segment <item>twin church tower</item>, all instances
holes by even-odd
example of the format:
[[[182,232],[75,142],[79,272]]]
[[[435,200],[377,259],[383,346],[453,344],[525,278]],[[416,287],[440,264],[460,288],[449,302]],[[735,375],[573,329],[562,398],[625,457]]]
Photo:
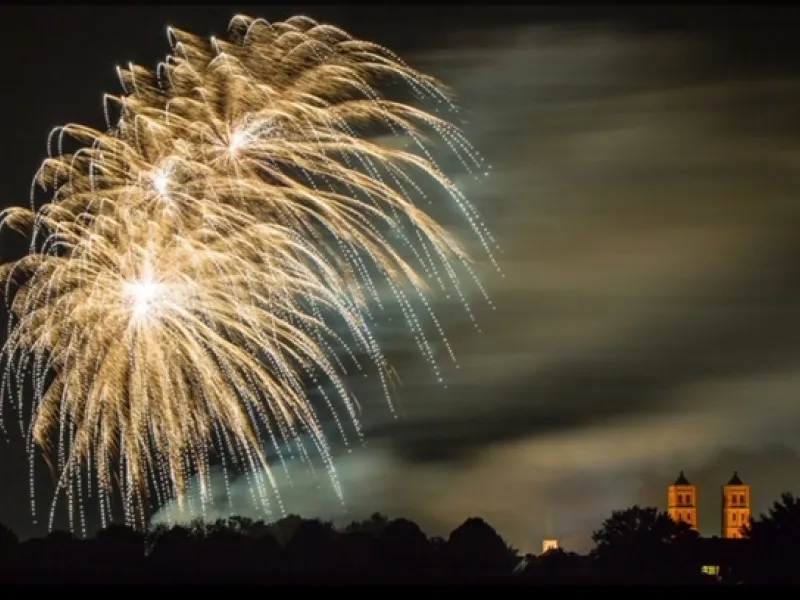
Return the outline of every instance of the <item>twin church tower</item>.
[[[750,486],[743,483],[735,471],[729,482],[722,489],[722,510],[721,537],[730,539],[742,537],[741,529],[745,524],[749,524],[751,517],[751,493]],[[673,520],[685,522],[694,529],[698,530],[698,503],[697,486],[690,484],[682,470],[675,483],[668,488],[668,513]]]

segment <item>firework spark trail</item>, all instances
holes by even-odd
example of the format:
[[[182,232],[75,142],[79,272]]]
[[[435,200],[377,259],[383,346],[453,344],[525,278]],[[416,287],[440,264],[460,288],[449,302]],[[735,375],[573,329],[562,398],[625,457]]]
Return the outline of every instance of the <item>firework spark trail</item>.
[[[324,385],[331,385],[359,436],[358,409],[343,380],[348,370],[339,353],[361,371],[360,354],[370,357],[388,401],[391,373],[373,332],[375,307],[382,308],[381,283],[392,292],[422,353],[441,380],[431,343],[411,299],[419,298],[452,359],[456,358],[427,299],[429,280],[445,291],[451,286],[473,319],[456,275],[460,263],[483,290],[458,243],[417,203],[432,200],[431,186],[444,191],[462,212],[491,259],[494,241],[474,209],[435,163],[427,136],[433,132],[469,169],[485,169],[479,156],[455,127],[438,116],[379,94],[380,85],[402,82],[413,95],[456,111],[437,81],[411,69],[386,49],[300,16],[276,24],[235,16],[230,25],[231,41],[205,40],[175,29],[167,30],[174,53],[153,72],[135,65],[118,71],[125,95],[104,97],[107,132],[71,123],[52,132],[48,141],[49,153],[33,182],[53,194],[48,204],[7,210],[0,224],[30,235],[30,254],[1,268],[12,322],[3,352],[7,365],[0,393],[22,405],[24,378],[33,377],[34,392],[26,443],[47,448],[57,434],[58,492],[67,494],[72,518],[74,497],[83,527],[81,474],[94,477],[105,520],[116,466],[127,522],[142,522],[149,485],[159,498],[184,498],[191,473],[199,474],[202,510],[209,498],[210,452],[251,472],[254,496],[268,508],[270,486],[282,511],[280,496],[267,464],[265,448],[274,445],[284,466],[281,439],[311,463],[304,433],[323,458],[336,491],[341,494],[328,441],[306,390],[317,388],[347,444],[346,430]],[[414,152],[387,147],[373,140],[387,134],[404,136]],[[67,137],[82,145],[75,153],[63,151]],[[119,120],[111,126],[112,104],[118,107]]]

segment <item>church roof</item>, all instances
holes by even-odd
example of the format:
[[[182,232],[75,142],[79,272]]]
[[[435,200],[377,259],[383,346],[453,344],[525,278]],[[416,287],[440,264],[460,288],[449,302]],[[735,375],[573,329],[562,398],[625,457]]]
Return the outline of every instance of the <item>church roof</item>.
[[[733,486],[744,485],[743,483],[739,477],[737,471],[734,471],[734,472],[730,480],[727,484],[729,486]]]
[[[681,470],[679,475],[674,484],[672,484],[678,486],[682,486],[691,485],[685,476],[683,471]]]

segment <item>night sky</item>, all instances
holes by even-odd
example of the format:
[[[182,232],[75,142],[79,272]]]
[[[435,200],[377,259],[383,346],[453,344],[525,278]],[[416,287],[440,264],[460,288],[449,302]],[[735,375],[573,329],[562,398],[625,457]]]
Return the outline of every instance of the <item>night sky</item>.
[[[753,490],[756,510],[762,510],[784,490],[799,492],[800,447],[796,437],[800,384],[800,136],[797,16],[786,9],[532,9],[520,7],[228,7],[132,8],[2,8],[4,149],[0,194],[3,206],[27,203],[30,181],[45,153],[46,136],[52,127],[72,121],[102,128],[102,93],[119,91],[114,66],[131,62],[152,67],[167,54],[166,25],[201,34],[223,36],[229,18],[239,12],[276,21],[305,13],[396,50],[411,64],[440,77],[459,94],[469,136],[495,168],[488,184],[465,186],[503,247],[503,279],[484,264],[478,267],[498,309],[494,313],[471,291],[482,333],[475,332],[465,315],[442,303],[446,329],[463,368],[447,371],[448,389],[437,386],[400,331],[391,355],[404,385],[398,399],[403,418],[393,421],[379,405],[365,417],[369,446],[338,459],[350,513],[300,480],[286,507],[291,511],[339,520],[380,511],[417,520],[430,534],[444,534],[469,516],[482,515],[516,546],[538,552],[541,537],[558,537],[573,549],[585,550],[589,534],[611,510],[635,503],[664,506],[667,486],[681,468],[700,489],[700,527],[706,535],[719,532],[719,488],[736,468]],[[42,522],[31,523],[26,462],[13,426],[7,444],[0,447],[0,520],[25,537],[44,533]],[[40,508],[48,508],[52,486],[46,468],[40,468],[36,486]],[[6,235],[2,259],[17,252]]]

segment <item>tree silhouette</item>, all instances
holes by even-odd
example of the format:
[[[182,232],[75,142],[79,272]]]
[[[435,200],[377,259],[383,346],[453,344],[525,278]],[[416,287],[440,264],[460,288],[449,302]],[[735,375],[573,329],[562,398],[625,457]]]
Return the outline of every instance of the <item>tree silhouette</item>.
[[[790,493],[784,493],[779,500],[774,502],[766,514],[762,514],[744,527],[743,533],[750,542],[749,564],[749,576],[763,581],[800,582],[800,574],[796,566],[796,557],[800,548],[800,498],[794,496]]]
[[[261,568],[257,570],[269,572],[276,572],[282,570],[282,548],[278,542],[266,529],[262,530],[256,525],[253,530],[254,532],[253,555],[249,563],[255,562]],[[255,532],[259,532],[256,536]]]
[[[177,525],[165,530],[162,530],[154,542],[151,555],[153,562],[157,569],[163,572],[184,573],[195,570],[198,566],[195,560],[197,545],[197,538],[194,531],[186,526]]]
[[[94,538],[98,542],[106,546],[112,547],[127,546],[135,546],[141,544],[143,547],[144,541],[144,535],[128,526],[120,524],[112,524],[107,527],[98,531]]]
[[[273,523],[270,527],[270,532],[273,537],[281,546],[285,548],[303,523],[304,519],[297,515],[291,514]]]
[[[220,518],[210,522],[200,521],[194,521],[190,524],[190,528],[194,536],[200,539],[204,539],[212,535],[216,532],[223,532],[236,531],[235,526],[227,519]]]
[[[55,547],[68,547],[72,545],[77,541],[75,537],[71,532],[58,530],[55,530],[48,533],[45,538],[45,541]]]
[[[0,524],[0,571],[10,571],[13,567],[13,560],[18,551],[19,539],[15,532],[3,524]]]
[[[659,512],[657,508],[635,506],[628,509],[614,512],[591,537],[597,547],[591,552],[604,566],[620,573],[647,578],[669,574],[673,576],[687,575],[692,572],[694,543],[699,537],[696,531],[683,522],[676,522],[665,512]]]
[[[585,577],[592,574],[589,563],[585,557],[558,548],[549,550],[537,558],[526,554],[524,565],[521,570],[524,577],[529,580],[552,581],[557,582],[575,581],[579,577]]]
[[[228,528],[245,535],[248,535],[257,522],[250,518],[237,515],[232,515],[227,521]]]
[[[270,528],[263,520],[257,520],[249,523],[242,529],[242,533],[257,540],[265,537],[265,536],[269,537],[272,541],[275,541]]]
[[[405,519],[396,519],[389,523],[379,535],[379,545],[384,568],[390,573],[406,574],[427,572],[431,565],[431,549],[427,537],[421,530],[417,524]]]
[[[5,525],[0,524],[0,555],[11,551],[19,544],[19,539],[16,533]]]
[[[200,552],[199,560],[205,564],[205,569],[210,573],[233,573],[258,572],[267,566],[260,561],[255,561],[254,550],[255,540],[243,533],[239,522],[229,520],[216,522],[213,527],[208,529],[198,545]]]
[[[372,514],[370,518],[362,521],[353,521],[344,528],[344,533],[363,532],[376,536],[380,534],[386,527],[389,523],[389,519],[384,515],[378,512]]]
[[[269,533],[270,529],[263,521],[255,521],[248,518],[233,517],[226,519],[218,519],[212,522],[192,522],[193,544],[195,551],[195,559],[209,575],[254,574],[277,570],[281,561],[281,547]]]
[[[180,525],[176,525],[165,530],[157,539],[157,548],[173,550],[180,550],[192,543],[195,538],[193,530],[188,527]]]
[[[146,548],[148,552],[152,550],[161,536],[171,529],[171,526],[164,523],[159,523],[151,526],[145,534]]]
[[[145,550],[145,535],[127,526],[119,524],[112,524],[96,534],[93,541],[94,555],[98,561],[116,570],[132,570],[139,567],[143,562]]]
[[[146,536],[122,525],[112,525],[98,532],[91,540],[77,540],[71,533],[59,531],[20,544],[12,530],[0,525],[0,566],[4,578],[55,575],[62,581],[89,581],[119,580],[119,576],[134,576],[136,581],[158,580],[203,582],[207,576],[214,582],[220,574],[238,581],[272,582],[277,572],[308,575],[337,574],[353,576],[442,574],[449,578],[494,575],[514,578],[521,582],[701,582],[715,583],[718,579],[703,576],[701,565],[720,565],[721,581],[800,582],[795,556],[800,548],[800,499],[785,493],[769,510],[744,528],[744,539],[699,539],[697,532],[654,508],[633,507],[613,513],[592,536],[597,546],[587,557],[555,549],[540,556],[526,555],[524,560],[481,518],[470,518],[453,531],[447,541],[439,537],[427,538],[417,524],[405,519],[388,520],[378,512],[365,521],[354,521],[340,533],[329,522],[306,520],[294,515],[271,524],[244,518],[221,519],[213,522],[195,521],[188,525],[154,527]],[[283,545],[274,536],[281,535]]]
[[[469,518],[449,535],[446,548],[447,562],[451,570],[457,573],[480,575],[491,574],[506,574],[512,572],[518,561],[518,557],[498,533],[481,518]]]
[[[86,569],[87,548],[85,543],[79,542],[71,532],[55,530],[49,533],[41,540],[29,540],[24,546],[23,555],[23,561],[35,569],[38,562],[49,563],[49,569],[61,576],[80,577]]]
[[[375,573],[379,567],[380,558],[378,552],[378,541],[375,535],[361,530],[356,530],[343,533],[335,538],[333,549],[333,559],[335,563],[335,571],[347,575]]]
[[[333,549],[333,542],[335,531],[331,524],[316,519],[312,520],[303,520],[284,550],[289,569],[294,572],[317,573],[328,570],[332,565],[329,559]]]
[[[449,560],[447,546],[447,540],[439,536],[434,536],[429,539],[429,543],[431,554],[431,559],[435,570],[439,572],[445,572],[449,567]]]

